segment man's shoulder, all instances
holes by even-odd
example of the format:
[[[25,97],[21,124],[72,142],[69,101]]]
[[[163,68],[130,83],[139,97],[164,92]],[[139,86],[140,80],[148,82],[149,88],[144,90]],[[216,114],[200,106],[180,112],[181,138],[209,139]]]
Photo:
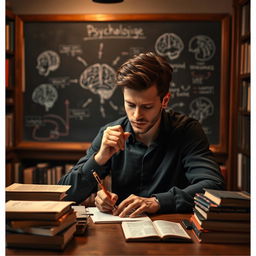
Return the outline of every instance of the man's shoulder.
[[[170,140],[178,140],[181,142],[188,143],[188,141],[192,140],[205,139],[207,143],[207,138],[199,121],[184,114],[171,110],[166,112],[165,119],[166,120],[165,124],[166,130],[168,134],[171,134],[170,138],[172,139]]]
[[[190,127],[192,125],[200,125],[198,121],[196,119],[192,118],[187,115],[182,113],[176,112],[174,110],[170,109],[171,110],[166,111],[166,115],[165,119],[167,123],[171,124],[172,128],[177,129],[182,129]]]

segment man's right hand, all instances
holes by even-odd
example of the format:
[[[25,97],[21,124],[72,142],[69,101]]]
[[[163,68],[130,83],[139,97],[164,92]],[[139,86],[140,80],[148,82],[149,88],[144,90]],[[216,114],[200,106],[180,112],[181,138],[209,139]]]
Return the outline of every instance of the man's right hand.
[[[97,193],[97,196],[95,198],[95,204],[98,209],[102,212],[113,212],[114,206],[118,198],[117,194],[113,193],[112,193],[108,191],[106,192],[110,195],[108,197],[107,195],[103,190],[99,190]]]
[[[121,150],[124,150],[125,146],[125,142],[131,134],[128,132],[124,132],[122,127],[120,126],[122,125],[115,125],[117,126],[112,126],[107,128],[104,132],[103,135],[100,149],[94,158],[96,162],[100,165],[104,165],[113,155]]]

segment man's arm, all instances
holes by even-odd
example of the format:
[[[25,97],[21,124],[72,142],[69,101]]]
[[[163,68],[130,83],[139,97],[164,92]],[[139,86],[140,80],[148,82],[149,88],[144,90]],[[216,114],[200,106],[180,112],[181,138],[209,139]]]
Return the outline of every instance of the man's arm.
[[[125,146],[125,142],[130,135],[130,133],[123,131],[121,125],[114,125],[116,126],[103,127],[92,143],[92,145],[88,151],[86,156],[80,159],[76,165],[69,173],[62,177],[58,184],[72,185],[68,192],[66,200],[73,200],[79,203],[89,196],[93,192],[97,189],[97,184],[92,174],[91,170],[95,170],[100,176],[102,178],[106,177],[109,172],[110,168],[110,160],[113,155],[121,150],[124,150]],[[103,198],[103,200],[97,196],[95,200],[98,202],[99,209],[104,209],[109,203],[107,199]],[[115,201],[117,200],[115,197]]]
[[[200,124],[196,121],[194,121],[185,126],[182,133],[183,140],[182,138],[183,143],[181,145],[182,163],[184,167],[186,177],[190,184],[190,185],[184,188],[180,188],[176,186],[172,187],[168,192],[160,193],[155,195],[158,199],[160,203],[160,212],[187,212],[192,211],[192,207],[194,206],[194,195],[197,193],[203,192],[203,188],[224,189],[224,180],[220,172],[219,166],[214,160],[212,153],[209,149],[209,146],[207,138],[202,129]]]
[[[103,129],[102,128],[92,143],[91,147],[87,150],[87,154],[79,160],[75,166],[66,174],[61,178],[58,184],[63,185],[73,185],[67,192],[67,196],[64,200],[71,200],[75,201],[79,203],[85,200],[92,193],[97,191],[97,183],[91,172],[93,168],[100,176],[102,178],[106,177],[109,171],[109,162],[101,166],[95,161],[94,156],[98,151],[100,147],[103,133]]]

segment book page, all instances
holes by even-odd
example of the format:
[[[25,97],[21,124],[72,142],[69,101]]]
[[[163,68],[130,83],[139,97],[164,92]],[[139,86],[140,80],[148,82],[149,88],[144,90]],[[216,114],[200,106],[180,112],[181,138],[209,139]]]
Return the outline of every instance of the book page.
[[[161,237],[168,236],[178,237],[182,237],[190,239],[190,237],[183,228],[180,223],[173,222],[162,220],[157,220],[153,222],[153,223],[155,227],[161,236]]]
[[[56,185],[38,184],[27,184],[13,183],[13,184],[5,188],[7,189],[4,189],[8,192],[47,192],[55,192],[62,193],[67,191],[71,186],[72,185]]]
[[[94,223],[119,223],[125,221],[131,221],[146,220],[150,220],[150,218],[149,217],[145,215],[140,217],[133,218],[127,217],[123,217],[115,216],[110,213],[106,213],[100,212],[98,208],[96,207],[88,207],[87,210],[89,214],[92,214],[91,218]]]
[[[83,219],[89,217],[88,213],[89,215],[89,213],[84,205],[74,205],[76,206],[72,206],[72,207],[76,213],[76,218],[79,219]]]
[[[151,221],[146,221],[128,222],[122,222],[122,226],[124,234],[126,239],[129,239],[134,238],[132,239],[138,238],[151,237],[155,237],[159,236],[153,225],[152,221],[150,220]]]

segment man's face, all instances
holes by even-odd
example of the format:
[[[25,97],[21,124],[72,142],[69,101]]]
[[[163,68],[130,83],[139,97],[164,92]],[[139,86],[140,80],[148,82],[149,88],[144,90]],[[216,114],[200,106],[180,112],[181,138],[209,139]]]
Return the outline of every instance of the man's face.
[[[160,120],[162,109],[162,104],[160,98],[158,95],[156,86],[152,86],[147,89],[142,91],[138,91],[128,88],[124,88],[124,104],[127,115],[130,122],[135,133],[136,134],[145,134]]]

